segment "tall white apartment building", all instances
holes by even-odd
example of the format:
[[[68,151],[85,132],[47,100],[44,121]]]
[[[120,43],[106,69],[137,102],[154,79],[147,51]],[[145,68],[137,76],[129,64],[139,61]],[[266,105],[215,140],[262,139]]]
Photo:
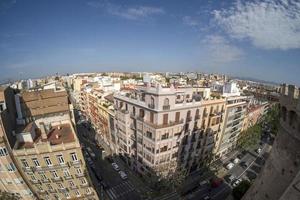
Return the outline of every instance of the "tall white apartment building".
[[[114,104],[116,112],[115,121],[115,131],[118,139],[119,153],[125,156],[129,165],[135,170],[140,173],[150,175],[153,170],[157,172],[166,173],[180,167],[182,167],[191,172],[202,166],[204,162],[209,160],[214,152],[216,146],[219,146],[224,122],[223,118],[226,100],[222,98],[219,99],[203,98],[203,90],[206,88],[174,88],[173,86],[164,88],[160,85],[148,85],[138,87],[134,90],[125,92],[116,93],[114,97]]]

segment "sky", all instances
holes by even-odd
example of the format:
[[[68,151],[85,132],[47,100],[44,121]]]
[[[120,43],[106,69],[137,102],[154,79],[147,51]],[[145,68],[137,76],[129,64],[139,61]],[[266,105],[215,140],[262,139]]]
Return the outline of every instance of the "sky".
[[[0,0],[0,80],[33,78],[57,73],[61,74],[81,72],[126,71],[158,71],[163,72],[172,71],[176,72],[183,71],[213,73],[223,73],[234,76],[250,77],[267,81],[283,82],[300,85],[300,0],[294,0],[225,0],[180,0],[73,0]]]

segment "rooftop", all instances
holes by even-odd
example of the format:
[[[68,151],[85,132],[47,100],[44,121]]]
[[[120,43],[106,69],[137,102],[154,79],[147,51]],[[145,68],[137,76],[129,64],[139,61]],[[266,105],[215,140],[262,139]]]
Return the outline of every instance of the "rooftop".
[[[32,137],[33,142],[17,142],[17,145],[14,147],[17,149],[30,148],[34,148],[34,144],[42,143],[45,142],[49,142],[51,146],[52,145],[56,145],[64,143],[70,143],[75,141],[75,138],[73,130],[70,124],[69,123],[65,123],[65,124],[56,125],[51,127],[47,134],[47,139],[42,139],[42,132],[40,128],[35,128],[35,135],[33,139]],[[29,132],[31,129],[34,123],[32,122],[25,126],[21,127],[18,128],[19,133],[25,132]]]

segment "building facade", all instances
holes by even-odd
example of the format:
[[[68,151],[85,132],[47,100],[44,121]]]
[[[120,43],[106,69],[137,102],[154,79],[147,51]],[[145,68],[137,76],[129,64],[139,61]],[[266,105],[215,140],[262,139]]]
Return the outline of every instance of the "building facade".
[[[64,89],[58,88],[55,90],[43,90],[28,92],[24,92],[15,96],[17,112],[18,115],[17,120],[18,125],[15,132],[15,142],[12,149],[12,152],[15,159],[15,164],[17,165],[22,176],[32,187],[33,192],[37,195],[38,199],[98,199],[97,195],[90,180],[82,153],[79,141],[76,135],[76,130],[74,127],[74,118],[71,104],[69,105],[67,93]]]
[[[172,86],[167,88],[157,85],[149,85],[138,87],[135,91],[123,92],[115,94],[115,108],[116,112],[115,121],[115,131],[118,138],[118,152],[126,157],[129,165],[138,172],[144,174],[151,174],[152,171],[159,172],[164,174],[179,168],[183,168],[190,172],[195,170],[203,165],[205,160],[210,158],[216,144],[218,144],[223,124],[222,117],[224,113],[225,99],[210,99],[204,100],[198,92],[193,92],[193,88],[175,88]]]
[[[242,130],[243,126],[243,122],[245,117],[247,106],[246,97],[238,96],[234,96],[232,97],[227,97],[226,99],[226,103],[224,119],[224,128],[222,129],[221,140],[220,144],[217,148],[217,152],[216,157],[217,158],[221,157],[227,154],[236,148],[237,144],[238,137]]]

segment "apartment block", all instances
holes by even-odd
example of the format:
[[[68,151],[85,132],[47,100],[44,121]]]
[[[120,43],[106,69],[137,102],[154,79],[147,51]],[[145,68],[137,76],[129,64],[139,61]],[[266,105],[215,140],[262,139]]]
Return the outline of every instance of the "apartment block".
[[[13,106],[13,101],[14,94],[11,88],[8,87],[4,88],[0,88],[0,103],[1,107],[0,112],[0,178],[1,176],[0,183],[0,190],[3,191],[8,192],[22,199],[27,200],[34,199],[33,192],[32,194],[31,190],[20,174],[17,167],[14,162],[14,158],[12,155],[9,143],[6,135],[12,130],[14,123],[10,123],[11,119],[10,113],[14,113]],[[9,112],[8,107],[10,110]]]
[[[238,137],[242,130],[243,126],[244,119],[246,114],[247,106],[247,100],[246,102],[247,97],[241,96],[231,96],[233,97],[228,97],[226,98],[226,102],[224,118],[224,127],[222,131],[220,144],[217,148],[216,153],[216,158],[222,157],[236,148],[237,144]]]
[[[91,123],[97,134],[96,133],[95,139],[103,146],[109,151],[115,152],[116,146],[116,138],[114,134],[114,117],[113,98],[112,93],[108,93],[103,91],[96,88],[89,88],[81,91],[82,100],[80,106],[81,110],[84,115]]]
[[[114,101],[116,113],[115,120],[115,131],[118,138],[118,152],[126,157],[129,165],[139,173],[151,175],[152,170],[164,174],[179,168],[184,168],[190,172],[202,166],[206,161],[210,159],[215,147],[219,142],[223,125],[223,117],[225,106],[225,100],[221,98],[220,99],[203,97],[204,88],[197,91],[193,88],[175,88],[171,85],[170,87],[163,87],[159,84],[155,85],[148,84],[144,86],[138,86],[135,90],[129,91],[125,91],[115,94]]]
[[[15,141],[12,151],[16,161],[15,163],[19,168],[21,174],[32,186],[33,191],[39,199],[98,199],[97,195],[90,180],[82,153],[79,141],[76,135],[76,130],[74,126],[72,107],[69,105],[68,98],[66,91],[60,87],[55,90],[42,90],[29,92],[29,91],[16,95],[17,121],[18,125],[15,131]]]

